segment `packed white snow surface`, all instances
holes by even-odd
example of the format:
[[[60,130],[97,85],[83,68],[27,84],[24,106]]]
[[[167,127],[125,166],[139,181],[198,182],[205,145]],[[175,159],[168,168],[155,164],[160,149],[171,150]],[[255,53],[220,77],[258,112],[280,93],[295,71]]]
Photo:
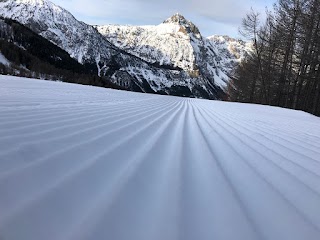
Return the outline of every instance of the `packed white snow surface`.
[[[142,240],[253,240],[320,240],[320,119],[304,112],[264,106],[134,93],[73,84],[0,76],[0,240],[79,240],[83,239]]]

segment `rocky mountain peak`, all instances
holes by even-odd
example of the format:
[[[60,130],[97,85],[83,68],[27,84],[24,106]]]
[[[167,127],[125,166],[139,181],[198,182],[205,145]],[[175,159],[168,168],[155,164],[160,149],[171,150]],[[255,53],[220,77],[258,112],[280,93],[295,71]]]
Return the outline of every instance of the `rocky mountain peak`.
[[[174,23],[182,25],[185,25],[189,23],[189,22],[184,16],[179,13],[177,13],[175,14],[163,22],[166,23]]]
[[[177,13],[175,14],[163,22],[165,24],[175,24],[180,25],[185,32],[186,33],[192,33],[198,35],[200,38],[200,32],[196,25],[191,22],[192,21],[187,20],[184,16],[179,13]]]

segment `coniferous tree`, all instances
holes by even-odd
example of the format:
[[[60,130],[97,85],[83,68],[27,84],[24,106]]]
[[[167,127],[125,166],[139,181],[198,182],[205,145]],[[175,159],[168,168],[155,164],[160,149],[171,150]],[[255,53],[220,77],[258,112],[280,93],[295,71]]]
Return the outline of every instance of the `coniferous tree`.
[[[320,75],[319,71],[320,51],[320,5],[319,0],[279,0],[275,5],[273,11],[268,11],[266,20],[263,24],[259,25],[258,13],[252,11],[244,18],[241,29],[241,33],[254,43],[252,51],[234,72],[234,76],[232,81],[233,91],[231,91],[231,100],[266,104],[304,110],[320,116]]]

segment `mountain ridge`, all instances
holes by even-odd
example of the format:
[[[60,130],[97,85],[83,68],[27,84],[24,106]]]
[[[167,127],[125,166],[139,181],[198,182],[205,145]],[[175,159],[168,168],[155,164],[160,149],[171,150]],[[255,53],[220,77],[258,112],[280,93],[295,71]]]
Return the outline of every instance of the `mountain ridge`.
[[[172,59],[171,55],[166,56],[166,48],[170,48],[170,44],[162,49],[157,46],[149,46],[149,52],[153,53],[148,57],[142,50],[139,54],[135,51],[122,47],[115,42],[114,38],[103,36],[99,30],[99,26],[92,26],[77,20],[71,13],[47,0],[0,0],[0,16],[17,20],[64,50],[80,63],[90,66],[99,76],[105,76],[115,83],[126,87],[130,90],[174,95],[189,96],[213,99],[221,99],[228,80],[227,76],[220,68],[217,62],[214,46],[202,37],[197,27],[191,22],[187,20],[180,14],[176,14],[166,20],[161,24],[162,30],[179,38],[172,40],[179,42]],[[152,57],[162,55],[161,59]]]
[[[106,24],[108,25],[95,26],[100,33],[116,46],[149,62],[155,63],[156,62],[160,65],[165,64],[179,67],[186,71],[191,76],[204,75],[212,83],[217,85],[223,89],[227,87],[228,78],[227,71],[218,63],[220,59],[218,50],[212,41],[202,36],[197,27],[192,22],[187,20],[180,14],[175,14],[159,25],[149,25],[139,26]],[[235,56],[228,55],[231,58],[235,58]]]

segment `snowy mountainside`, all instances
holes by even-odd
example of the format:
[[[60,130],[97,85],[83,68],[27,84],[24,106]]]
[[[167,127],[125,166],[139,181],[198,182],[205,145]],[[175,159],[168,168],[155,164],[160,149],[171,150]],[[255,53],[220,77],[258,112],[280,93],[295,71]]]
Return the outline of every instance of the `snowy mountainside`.
[[[197,77],[202,76],[208,79],[212,84],[216,84],[222,88],[226,87],[228,79],[223,70],[217,62],[218,58],[215,48],[207,39],[203,37],[196,26],[181,15],[177,13],[160,24],[153,26],[136,26],[110,25],[96,26],[97,30],[116,46],[151,63],[156,63],[161,66],[164,65],[178,67],[188,73],[190,77]]]
[[[109,49],[112,45],[102,38],[96,33],[95,29],[88,25],[75,19],[69,12],[49,1],[41,0],[2,0],[0,3],[0,15],[7,18],[13,19],[27,26],[40,35],[51,41],[65,50],[74,58],[79,62],[82,63],[94,56],[101,55],[101,57],[109,58],[111,54]]]
[[[10,55],[12,61],[15,60],[14,53],[13,45],[26,53],[24,57],[21,57],[22,53],[17,54],[19,59],[22,65],[22,58],[28,59],[27,54],[33,55],[41,60],[61,69],[70,70],[74,72],[81,73],[89,73],[90,71],[86,69],[83,65],[78,62],[73,58],[65,51],[42,36],[37,34],[22,24],[14,20],[8,19],[2,19],[0,16],[0,40],[5,42],[7,44],[0,43],[0,52],[2,49],[3,55]]]
[[[126,87],[130,90],[146,92],[154,92],[164,94],[200,97],[214,99],[218,99],[224,93],[219,85],[214,82],[210,74],[198,74],[198,69],[194,69],[193,75],[180,68],[167,65],[162,65],[152,62],[148,62],[136,55],[135,56],[115,46],[104,37],[93,27],[77,20],[69,12],[47,0],[2,0],[0,3],[0,16],[16,20],[52,42],[66,51],[80,63],[89,65],[100,75],[106,76],[114,82],[118,84]],[[191,67],[195,66],[190,62]]]
[[[228,36],[214,35],[207,38],[215,48],[217,53],[217,60],[224,71],[227,74],[231,72],[234,67],[250,52],[252,48],[252,43],[243,41],[243,40],[232,38]]]
[[[130,26],[114,25],[96,26],[99,32],[105,36],[115,45],[129,52],[137,55],[150,62],[157,62],[161,65],[170,65],[179,67],[185,70],[196,70],[196,62],[194,50],[190,42],[191,34],[187,34],[185,27],[179,24],[168,21],[157,26]],[[200,34],[197,34],[198,39],[200,39]]]

